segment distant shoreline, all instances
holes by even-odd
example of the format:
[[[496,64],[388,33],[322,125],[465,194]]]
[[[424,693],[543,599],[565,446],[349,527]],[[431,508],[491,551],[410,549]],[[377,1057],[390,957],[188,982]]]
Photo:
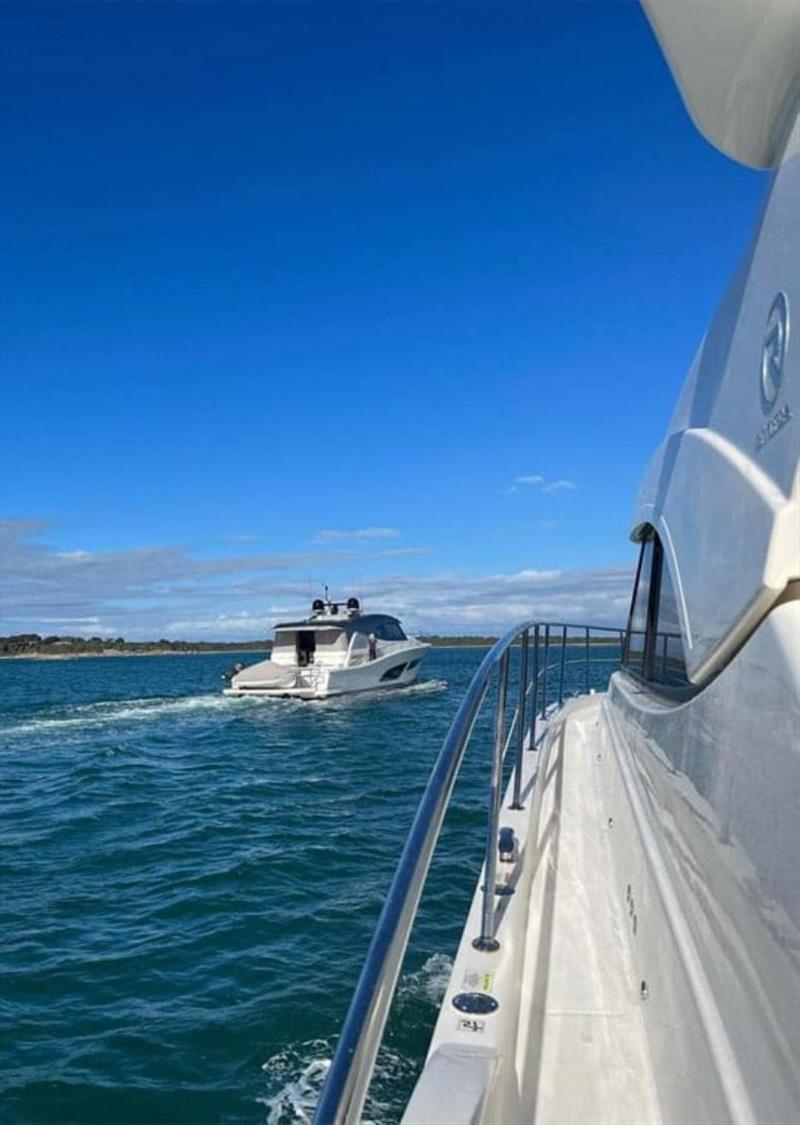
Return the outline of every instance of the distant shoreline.
[[[62,661],[67,660],[142,657],[214,655],[248,655],[254,653],[271,653],[271,646],[266,645],[262,648],[178,649],[154,649],[143,651],[132,651],[112,649],[95,652],[68,652],[58,653],[46,652],[0,653],[0,660]],[[477,641],[473,643],[458,643],[447,644],[439,642],[426,642],[438,649],[488,649],[493,642],[483,642]]]
[[[426,641],[430,646],[439,649],[461,649],[465,648],[472,649],[487,649],[492,647],[495,642],[491,641],[479,641],[468,643],[461,642],[448,644],[447,643]]]
[[[63,651],[54,651],[50,645],[43,645],[44,649],[32,647],[28,650],[0,651],[0,660],[56,661],[82,659],[134,657],[217,655],[246,656],[257,654],[271,655],[272,645],[268,640],[263,643],[246,641],[239,647],[233,643],[219,642],[220,647],[215,647],[215,642],[205,642],[197,647],[189,647],[189,642],[174,642],[174,646],[150,647],[156,642],[122,642],[126,647],[111,647],[104,649],[94,649],[80,648],[90,642],[76,638],[73,651],[65,644]],[[449,637],[438,636],[418,638],[435,649],[490,649],[496,642],[497,638],[485,637]],[[619,644],[617,637],[600,638],[592,637],[589,643],[592,647]],[[567,637],[567,646],[585,645],[585,640],[581,637]],[[560,647],[561,637],[554,637],[552,643],[554,648]],[[14,641],[18,638],[0,638],[0,649],[3,641]]]
[[[100,652],[0,652],[0,660],[104,660],[108,657],[112,658],[138,656],[249,656],[257,652],[265,652],[269,656],[272,650],[270,645],[265,645],[261,648],[154,648],[139,652],[122,649],[110,648]],[[433,648],[455,649],[460,648],[493,648],[494,640],[454,641],[449,644],[440,640],[427,642]],[[614,645],[619,642],[615,639],[599,640],[593,638],[591,642],[592,648],[605,645]],[[584,641],[580,638],[569,638],[566,645],[583,645]]]
[[[216,655],[231,655],[270,652],[269,646],[259,649],[165,649],[142,651],[105,650],[100,652],[48,653],[37,652],[23,653],[8,653],[0,654],[0,660],[16,660],[54,661],[85,659],[174,656]]]

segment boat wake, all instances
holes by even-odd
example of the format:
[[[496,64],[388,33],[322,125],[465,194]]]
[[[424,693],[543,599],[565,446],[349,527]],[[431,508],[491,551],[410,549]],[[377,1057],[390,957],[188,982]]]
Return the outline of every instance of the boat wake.
[[[155,697],[127,700],[105,701],[54,708],[50,713],[41,713],[34,718],[0,723],[0,737],[4,738],[44,734],[65,733],[92,728],[130,724],[171,718],[178,720],[216,712],[231,714],[241,713],[243,708],[252,709],[264,703],[264,698],[234,699],[214,692],[184,697]],[[448,684],[443,680],[429,680],[398,688],[390,688],[314,701],[318,705],[341,707],[401,696],[434,694],[447,690]],[[303,700],[267,700],[272,704],[278,703],[293,709],[306,708],[309,704]]]
[[[334,1040],[314,1039],[281,1050],[261,1065],[271,1084],[282,1082],[274,1094],[255,1099],[267,1110],[266,1125],[310,1125],[325,1078],[329,1070],[334,1049]],[[362,1125],[386,1125],[399,1119],[402,1112],[402,1102],[383,1096],[383,1092],[397,1087],[398,1082],[411,1079],[417,1073],[419,1061],[402,1056],[382,1045],[378,1053],[371,1086],[361,1120]]]
[[[420,681],[403,688],[396,689],[405,694],[428,694],[441,692],[448,690],[448,682],[444,680],[436,679],[425,681]]]
[[[280,1087],[272,1097],[260,1097],[256,1101],[267,1109],[266,1125],[295,1125],[310,1122],[326,1075],[331,1063],[332,1045],[329,1040],[315,1039],[295,1046],[290,1046],[275,1054],[262,1065],[262,1069],[272,1082],[283,1081]]]
[[[52,714],[1,725],[0,732],[4,737],[64,731],[160,719],[172,716],[178,718],[189,716],[198,712],[206,713],[231,708],[233,702],[221,694],[210,693],[201,695],[182,697],[155,697],[140,699],[97,702],[56,709]]]
[[[429,957],[417,971],[406,974],[400,979],[397,992],[397,1000],[425,1000],[438,1006],[445,994],[453,968],[453,959],[444,953],[435,953]]]
[[[331,1063],[335,1041],[318,1038],[287,1047],[271,1057],[261,1066],[270,1084],[278,1087],[272,1095],[258,1098],[257,1102],[267,1109],[266,1125],[310,1125],[323,1084]],[[397,1095],[398,1087],[408,1084],[416,1076],[425,1050],[419,1058],[406,1057],[382,1044],[378,1054],[374,1073],[361,1125],[386,1125],[400,1118],[403,1102]],[[437,952],[430,956],[418,970],[404,974],[399,983],[395,1003],[401,1006],[418,1003],[438,1005],[446,991],[453,965],[452,957]]]

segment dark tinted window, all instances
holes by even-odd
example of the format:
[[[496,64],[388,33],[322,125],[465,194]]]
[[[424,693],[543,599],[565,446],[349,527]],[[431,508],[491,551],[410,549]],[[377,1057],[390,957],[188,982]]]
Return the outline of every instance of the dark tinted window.
[[[660,583],[655,640],[652,657],[652,678],[659,682],[674,686],[680,686],[688,683],[676,596],[666,561],[661,551]]]
[[[391,641],[406,640],[404,633],[398,622],[385,621],[379,623],[374,630],[376,636],[380,639]]]
[[[381,677],[381,681],[389,681],[398,679],[402,674],[407,666],[404,664],[400,664],[386,671]]]
[[[688,684],[676,597],[661,543],[651,527],[643,540],[626,637],[625,663],[628,668],[649,681],[672,687],[684,687]]]
[[[628,628],[626,651],[626,664],[642,675],[644,671],[648,617],[650,605],[650,591],[655,539],[651,531],[642,545]]]

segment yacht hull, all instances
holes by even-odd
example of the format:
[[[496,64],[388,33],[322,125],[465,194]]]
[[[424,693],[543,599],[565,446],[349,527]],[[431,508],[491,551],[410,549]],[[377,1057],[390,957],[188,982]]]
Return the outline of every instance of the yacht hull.
[[[234,677],[230,687],[224,689],[224,694],[235,697],[290,698],[305,700],[316,700],[351,694],[408,686],[416,682],[422,657],[428,645],[412,645],[350,667],[336,668],[314,665],[308,668],[286,669],[293,674],[291,681],[283,677],[280,682],[272,684],[257,679],[259,664],[247,669],[248,681],[236,683],[239,677]]]

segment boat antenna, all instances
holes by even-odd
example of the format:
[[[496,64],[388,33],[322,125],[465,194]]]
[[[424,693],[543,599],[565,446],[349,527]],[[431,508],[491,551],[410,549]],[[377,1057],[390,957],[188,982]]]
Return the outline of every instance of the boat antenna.
[[[323,584],[324,588],[325,597],[325,601],[328,602],[330,601],[329,596],[329,589],[327,584]]]

